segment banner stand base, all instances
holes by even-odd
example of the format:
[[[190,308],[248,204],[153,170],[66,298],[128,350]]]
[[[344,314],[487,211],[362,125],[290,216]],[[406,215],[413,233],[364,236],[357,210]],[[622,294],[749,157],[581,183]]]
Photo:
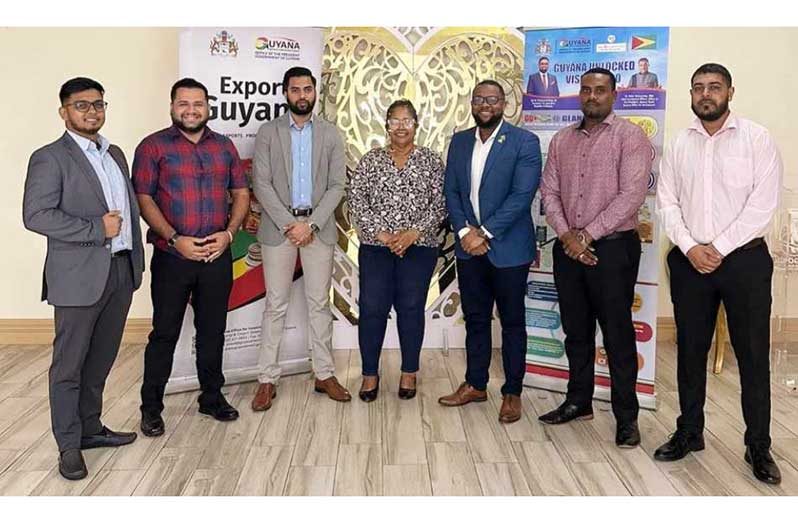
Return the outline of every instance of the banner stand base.
[[[567,381],[559,378],[555,378],[547,376],[535,375],[526,373],[523,384],[528,387],[542,389],[560,393],[567,393]],[[649,410],[656,410],[656,392],[654,395],[637,393],[637,396],[640,407]],[[610,388],[595,385],[594,394],[594,399],[610,402]]]
[[[225,385],[229,385],[252,381],[256,380],[258,375],[258,368],[255,366],[251,367],[225,370]],[[195,376],[176,379],[170,379],[165,388],[165,393],[170,394],[196,390],[200,390],[199,381]],[[300,359],[290,360],[279,362],[282,369],[282,376],[298,374],[311,372],[312,368],[309,357]]]

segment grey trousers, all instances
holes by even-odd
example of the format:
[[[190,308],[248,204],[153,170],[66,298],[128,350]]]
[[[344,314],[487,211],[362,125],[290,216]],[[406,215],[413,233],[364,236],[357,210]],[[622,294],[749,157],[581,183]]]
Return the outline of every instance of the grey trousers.
[[[80,448],[81,437],[99,433],[103,427],[100,419],[105,382],[117,355],[133,293],[131,263],[129,257],[116,257],[112,259],[105,288],[99,301],[91,306],[79,307],[55,306],[55,339],[53,345],[53,358],[49,373],[49,394],[52,428],[59,451]]]

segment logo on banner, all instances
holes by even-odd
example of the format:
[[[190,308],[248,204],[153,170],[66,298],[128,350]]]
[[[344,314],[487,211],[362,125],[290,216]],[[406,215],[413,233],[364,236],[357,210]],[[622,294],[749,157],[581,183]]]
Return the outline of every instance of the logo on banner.
[[[239,48],[237,43],[233,35],[227,31],[223,30],[215,35],[211,40],[209,51],[212,56],[228,56],[237,57]]]
[[[547,55],[552,53],[552,48],[551,44],[547,38],[542,39],[538,40],[535,46],[535,53],[539,55]]]
[[[292,60],[300,60],[301,56],[301,48],[300,43],[296,40],[288,38],[271,38],[264,36],[255,39],[255,57],[265,59]]]
[[[616,43],[616,35],[610,34],[607,38],[607,43],[600,43],[596,45],[596,53],[621,52],[626,52],[627,47],[625,42]]]
[[[557,41],[557,53],[574,53],[591,52],[592,48],[592,40],[585,37],[579,37],[570,39],[564,38]]]
[[[644,36],[632,36],[631,46],[631,50],[647,50],[656,49],[657,47],[656,37],[653,35],[646,35]]]

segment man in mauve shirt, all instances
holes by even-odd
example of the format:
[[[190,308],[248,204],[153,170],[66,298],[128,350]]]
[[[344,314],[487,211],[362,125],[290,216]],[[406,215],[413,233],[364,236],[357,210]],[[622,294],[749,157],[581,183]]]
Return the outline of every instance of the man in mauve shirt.
[[[720,301],[725,305],[730,336],[739,367],[743,416],[746,424],[744,458],[751,465],[756,479],[771,484],[781,483],[780,472],[770,453],[770,389],[769,368],[772,261],[763,237],[777,207],[783,167],[779,151],[766,128],[730,112],[729,105],[735,92],[729,71],[723,65],[708,63],[697,68],[691,79],[692,110],[697,117],[689,127],[678,134],[663,157],[657,197],[658,214],[668,237],[676,245],[667,256],[677,332],[677,377],[681,414],[677,420],[677,431],[655,453],[654,458],[661,461],[679,460],[690,452],[704,449],[703,432],[707,358],[714,332]]]
[[[616,97],[616,79],[608,69],[593,68],[582,75],[579,95],[584,117],[581,122],[562,129],[553,138],[550,144],[541,189],[547,221],[559,238],[553,247],[554,278],[558,293],[566,353],[569,363],[569,382],[565,401],[560,407],[538,418],[546,424],[560,424],[576,419],[591,419],[594,376],[596,321],[600,324],[609,361],[612,408],[617,422],[616,443],[621,448],[634,448],[640,441],[637,419],[639,407],[636,395],[638,363],[635,331],[631,312],[641,252],[641,242],[636,230],[638,211],[645,199],[652,162],[651,145],[641,128],[613,114],[613,107]]]

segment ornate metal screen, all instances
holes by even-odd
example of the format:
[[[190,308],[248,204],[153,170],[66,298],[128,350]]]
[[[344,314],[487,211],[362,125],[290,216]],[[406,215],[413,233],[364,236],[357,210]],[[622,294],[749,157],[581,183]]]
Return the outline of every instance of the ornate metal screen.
[[[321,115],[335,123],[344,135],[348,175],[352,172],[362,155],[373,147],[385,145],[385,110],[394,101],[401,98],[411,99],[418,111],[420,121],[415,141],[440,153],[443,159],[452,133],[473,126],[469,101],[472,89],[479,80],[493,79],[504,85],[508,100],[505,118],[513,124],[521,120],[523,57],[523,34],[513,29],[472,27],[464,28],[401,27],[397,28],[372,27],[352,28],[334,27],[328,33],[323,58],[320,106]],[[453,239],[447,226],[440,231],[442,245],[427,301],[427,329],[424,346],[441,347],[446,342],[453,347],[464,347],[464,332],[454,268]],[[349,221],[347,205],[344,201],[336,213],[340,242],[335,254],[333,281],[335,328],[334,344],[338,347],[357,347],[358,296],[357,237]],[[391,319],[384,347],[398,347],[398,339]]]

